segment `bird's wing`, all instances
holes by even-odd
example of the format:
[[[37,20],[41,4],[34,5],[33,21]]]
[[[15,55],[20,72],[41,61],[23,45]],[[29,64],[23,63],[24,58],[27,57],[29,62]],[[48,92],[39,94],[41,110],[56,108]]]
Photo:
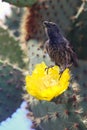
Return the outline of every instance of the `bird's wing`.
[[[67,39],[65,39],[66,46],[65,46],[67,51],[70,53],[71,57],[71,59],[73,63],[77,68],[78,65],[78,59],[76,54],[74,50],[72,45],[71,45]]]

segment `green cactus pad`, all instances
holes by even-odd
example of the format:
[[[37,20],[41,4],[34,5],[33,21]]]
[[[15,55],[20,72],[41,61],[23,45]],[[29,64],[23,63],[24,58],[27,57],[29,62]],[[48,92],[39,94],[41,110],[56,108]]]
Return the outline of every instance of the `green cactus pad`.
[[[3,60],[7,60],[11,63],[15,64],[22,68],[25,67],[25,64],[23,60],[24,56],[23,51],[22,52],[21,48],[19,44],[19,41],[14,39],[14,37],[10,36],[10,35],[7,30],[6,30],[2,28],[0,28],[0,58]]]
[[[40,130],[44,129],[42,130],[66,130],[67,127],[67,130],[71,128],[76,129],[76,126],[74,125],[78,124],[78,130],[86,130],[87,127],[86,127],[81,118],[81,115],[77,112],[76,114],[76,108],[74,108],[73,103],[74,105],[74,101],[72,101],[71,95],[69,98],[69,93],[74,94],[70,92],[69,92],[70,90],[66,91],[68,92],[63,93],[65,94],[63,95],[58,98],[56,104],[55,102],[39,101],[35,99],[31,98],[33,97],[28,97],[27,101],[29,102],[29,110],[31,110],[32,114],[32,116],[29,115],[29,118],[32,119],[32,120],[34,124],[34,130],[36,127],[36,130],[40,129]],[[70,99],[71,97],[71,101]]]
[[[80,105],[82,108],[83,112],[82,116],[85,117],[83,119],[87,118],[87,114],[86,116],[87,110],[87,61],[80,60],[79,63],[79,67],[78,68],[74,68],[73,70],[73,74],[75,79],[75,83],[73,84],[74,90],[75,88],[79,89],[79,94],[81,98],[80,99]]]
[[[8,31],[12,34],[14,34],[12,35],[16,37],[14,38],[19,38],[20,32],[20,20],[22,15],[23,9],[21,8],[17,8],[19,7],[12,6],[11,9],[11,14],[6,16],[5,19],[4,23],[8,29]]]
[[[79,17],[76,19],[71,27],[72,29],[69,31],[68,36],[68,37],[73,45],[77,53],[79,58],[85,60],[87,60],[87,46],[86,48],[87,44],[87,11],[82,11]]]
[[[68,31],[69,30],[72,23],[71,17],[74,15],[77,10],[77,5],[78,7],[81,2],[82,1],[76,0],[78,1],[69,0],[71,1],[67,0],[47,0],[43,1],[34,5],[26,11],[25,10],[24,17],[25,15],[29,14],[27,18],[27,19],[24,20],[25,16],[22,21],[24,21],[23,26],[25,23],[26,33],[27,31],[27,36],[25,38],[26,41],[30,39],[31,38],[33,38],[44,41],[45,38],[46,40],[46,37],[43,26],[43,21],[49,21],[54,22],[59,25],[60,28],[62,32],[66,35]],[[24,37],[25,35],[25,30],[24,32]],[[23,33],[22,34],[23,36]]]
[[[23,0],[2,0],[4,1],[17,6],[20,7],[26,7],[24,6],[28,7],[31,6],[37,2],[37,0],[25,0],[27,1]]]
[[[38,41],[34,40],[30,40],[28,43],[28,47],[29,53],[28,51],[29,61],[29,72],[31,73],[34,68],[36,64],[41,63],[43,61],[48,65],[53,65],[53,64],[50,59],[49,57],[45,52],[40,46],[38,43]]]
[[[11,66],[5,63],[2,63],[0,60],[0,122],[4,120],[12,115],[12,113],[14,113],[18,107],[19,107],[23,100],[22,98],[22,94],[24,94],[23,88],[24,84],[24,77],[22,73],[23,72],[21,72],[15,68],[14,68]]]
[[[71,130],[69,129],[76,130],[86,130],[87,128],[87,123],[86,119],[87,115],[86,116],[87,110],[87,103],[86,97],[87,99],[87,93],[86,89],[87,85],[86,77],[87,73],[87,62],[81,61],[79,61],[79,67],[77,68],[73,68],[72,71],[72,76],[73,78],[72,83],[69,89],[60,96],[58,98],[54,99],[50,102],[44,101],[40,101],[35,99],[27,94],[26,93],[24,97],[27,102],[28,100],[29,105],[28,108],[31,112],[31,115],[30,113],[29,118],[33,121],[33,125],[32,127],[37,130]],[[35,44],[35,41],[33,41],[29,43],[29,52],[30,60],[29,65],[32,66],[32,62],[35,66],[39,61],[37,57],[40,55],[40,62],[43,61],[43,51],[38,51],[38,49],[36,49],[37,43],[37,41]],[[46,59],[48,64],[48,65],[51,64],[50,60]]]

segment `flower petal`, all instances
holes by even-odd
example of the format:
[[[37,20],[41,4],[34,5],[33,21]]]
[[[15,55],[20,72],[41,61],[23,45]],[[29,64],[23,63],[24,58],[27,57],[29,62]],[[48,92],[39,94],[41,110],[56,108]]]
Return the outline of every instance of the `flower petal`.
[[[60,70],[58,66],[55,66],[49,69],[48,74],[45,69],[47,67],[45,63],[43,61],[41,64],[37,64],[31,76],[29,75],[26,76],[26,89],[29,94],[35,97],[40,100],[45,100],[49,101],[55,97],[59,96],[61,94],[68,88],[70,79],[70,73],[69,69],[66,69],[62,74],[62,75],[59,74]]]

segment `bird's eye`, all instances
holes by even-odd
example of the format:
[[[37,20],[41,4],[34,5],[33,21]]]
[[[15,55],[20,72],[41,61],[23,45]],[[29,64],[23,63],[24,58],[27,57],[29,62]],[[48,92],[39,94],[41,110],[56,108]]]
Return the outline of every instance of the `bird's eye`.
[[[56,28],[56,25],[54,23],[53,26],[54,27]]]

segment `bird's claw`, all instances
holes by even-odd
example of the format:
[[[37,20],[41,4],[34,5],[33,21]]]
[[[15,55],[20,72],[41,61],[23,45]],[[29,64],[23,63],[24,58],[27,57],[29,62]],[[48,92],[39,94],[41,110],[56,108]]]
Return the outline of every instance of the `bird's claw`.
[[[47,67],[46,66],[45,70],[47,73],[48,74],[49,69],[55,66],[51,65]]]
[[[60,73],[60,77],[59,77],[60,79],[65,69],[61,69],[63,70],[60,70],[59,75]]]
[[[59,73],[61,76],[64,71],[62,70],[61,70]]]

